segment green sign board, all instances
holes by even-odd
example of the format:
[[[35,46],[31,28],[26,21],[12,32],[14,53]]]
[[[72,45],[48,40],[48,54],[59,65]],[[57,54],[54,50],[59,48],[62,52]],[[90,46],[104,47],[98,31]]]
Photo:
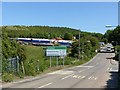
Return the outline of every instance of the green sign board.
[[[47,49],[67,49],[67,47],[65,46],[48,46]]]
[[[66,46],[49,46],[48,48],[47,46],[46,55],[49,56],[66,56],[67,52],[66,54],[66,48],[67,50]]]

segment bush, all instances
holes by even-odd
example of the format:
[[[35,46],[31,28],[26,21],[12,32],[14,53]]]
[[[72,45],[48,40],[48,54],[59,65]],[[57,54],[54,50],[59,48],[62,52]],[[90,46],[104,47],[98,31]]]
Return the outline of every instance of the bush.
[[[44,61],[41,60],[40,63],[39,70],[43,72],[46,68],[47,67],[44,62]]]
[[[21,72],[19,72],[18,75],[20,78],[24,78],[25,75]]]
[[[36,75],[36,70],[35,66],[36,66],[33,59],[30,59],[29,62],[26,63],[25,68],[26,75],[31,76],[31,75],[34,76]]]
[[[115,60],[119,60],[119,58],[120,46],[116,46],[115,48],[117,52],[115,54],[114,60],[115,58]]]
[[[4,73],[2,76],[2,80],[6,82],[9,82],[13,81],[14,77],[14,75],[10,73]]]

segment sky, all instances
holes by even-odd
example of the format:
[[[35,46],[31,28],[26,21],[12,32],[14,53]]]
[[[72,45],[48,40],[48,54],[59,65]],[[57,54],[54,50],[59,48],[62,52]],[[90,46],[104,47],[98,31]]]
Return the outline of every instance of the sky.
[[[102,33],[104,34],[107,29],[105,26],[106,25],[118,25],[118,3],[116,2],[2,2],[2,25],[33,25],[48,26],[67,27],[77,29],[79,29],[83,31],[94,32]]]
[[[118,25],[120,25],[120,0],[118,3]]]

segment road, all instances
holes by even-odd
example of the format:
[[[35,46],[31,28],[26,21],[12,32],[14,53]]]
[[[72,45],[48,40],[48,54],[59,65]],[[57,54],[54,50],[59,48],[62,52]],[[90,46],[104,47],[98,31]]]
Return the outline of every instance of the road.
[[[118,62],[114,61],[112,58],[114,55],[114,53],[98,53],[91,61],[83,65],[73,67],[57,71],[49,73],[46,74],[41,76],[38,78],[22,82],[9,84],[3,85],[3,88],[35,88],[37,90],[39,88],[114,88],[118,87],[118,74],[117,76],[118,68]]]

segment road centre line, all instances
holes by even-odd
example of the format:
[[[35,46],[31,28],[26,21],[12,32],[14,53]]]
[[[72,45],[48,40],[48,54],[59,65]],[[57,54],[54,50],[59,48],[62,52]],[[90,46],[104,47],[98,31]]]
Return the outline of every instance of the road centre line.
[[[39,87],[37,88],[42,88],[52,84],[52,83],[52,82]]]
[[[72,75],[69,75],[65,77],[64,77],[60,80],[63,80],[70,77],[71,76],[75,75],[74,74],[70,74]]]

